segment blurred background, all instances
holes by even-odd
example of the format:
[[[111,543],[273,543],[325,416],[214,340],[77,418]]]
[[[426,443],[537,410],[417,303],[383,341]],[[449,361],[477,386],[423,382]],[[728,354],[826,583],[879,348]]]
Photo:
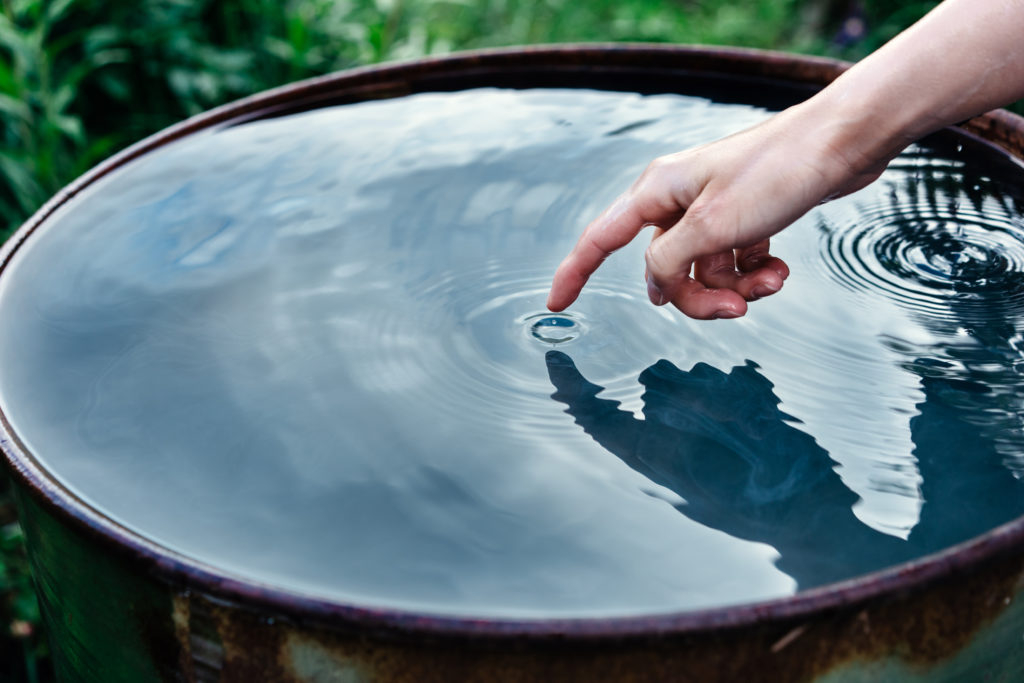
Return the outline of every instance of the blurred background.
[[[784,50],[856,60],[866,55],[939,3],[889,0],[367,0],[0,0],[0,221],[1,241],[58,189],[112,153],[172,123],[222,103],[281,84],[350,67],[466,49],[553,42],[628,41],[730,45]],[[6,477],[0,468],[0,683],[52,681],[29,569]]]

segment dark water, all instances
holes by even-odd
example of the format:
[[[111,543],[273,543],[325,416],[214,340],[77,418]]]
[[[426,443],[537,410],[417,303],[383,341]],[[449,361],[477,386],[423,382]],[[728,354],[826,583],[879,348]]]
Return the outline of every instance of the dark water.
[[[755,304],[740,321],[697,322],[645,303],[641,242],[610,259],[566,316],[552,316],[543,307],[550,275],[581,229],[655,156],[719,137],[765,118],[761,109],[682,97],[558,91],[477,91],[353,105],[196,135],[134,163],[75,198],[22,252],[0,283],[0,399],[17,433],[59,479],[102,512],[163,545],[234,575],[332,599],[452,614],[521,617],[640,614],[730,604],[781,596],[939,550],[1024,513],[1021,348],[1024,323],[1024,171],[999,156],[940,142],[908,151],[870,189],[819,208],[775,241],[794,273],[781,294]]]

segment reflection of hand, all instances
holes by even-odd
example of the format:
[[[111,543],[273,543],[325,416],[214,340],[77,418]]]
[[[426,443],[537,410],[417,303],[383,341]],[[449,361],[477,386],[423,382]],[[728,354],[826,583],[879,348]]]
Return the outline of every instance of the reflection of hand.
[[[1000,400],[979,379],[970,376],[951,378],[922,375],[923,400],[909,422],[924,500],[919,521],[906,540],[878,532],[857,519],[852,509],[858,498],[835,473],[836,464],[815,439],[795,426],[796,420],[781,411],[771,383],[751,361],[726,373],[701,362],[685,373],[664,359],[643,370],[638,379],[644,387],[642,420],[615,401],[598,397],[604,388],[585,379],[567,354],[549,350],[546,357],[549,378],[557,390],[551,397],[563,404],[579,426],[601,446],[653,483],[677,493],[685,502],[675,508],[694,521],[737,538],[769,544],[779,552],[778,568],[796,579],[801,588],[823,584],[915,558],[965,540],[1024,513],[1024,485],[1010,469],[987,430],[970,418],[995,409]],[[921,364],[931,374],[937,369]]]
[[[638,379],[645,388],[642,421],[620,407],[618,402],[597,397],[603,388],[586,380],[566,354],[549,350],[546,359],[550,379],[556,390],[552,398],[567,405],[567,412],[600,445],[650,481],[678,494],[685,502],[675,507],[695,522],[737,538],[770,544],[781,554],[777,567],[794,578],[803,589],[881,567],[903,557],[905,543],[864,526],[851,512],[858,497],[844,485],[834,470],[836,464],[811,436],[792,426],[793,419],[780,410],[771,384],[752,363],[734,367],[728,374],[701,362],[685,373],[663,359],[645,370]]]
[[[791,426],[792,419],[780,410],[770,382],[750,363],[735,367],[728,374],[701,362],[685,373],[664,359],[647,368],[637,379],[644,387],[643,421],[636,419],[631,411],[621,410],[618,402],[597,397],[603,388],[586,380],[566,354],[551,350],[546,355],[549,377],[557,392],[551,397],[567,405],[567,411],[590,436],[633,468],[688,500],[692,512],[703,511],[733,518],[726,525],[740,527],[739,517],[764,519],[769,508],[784,508],[814,490],[814,500],[822,501],[835,494],[851,505],[857,498],[843,486],[833,471],[835,464],[811,436]]]

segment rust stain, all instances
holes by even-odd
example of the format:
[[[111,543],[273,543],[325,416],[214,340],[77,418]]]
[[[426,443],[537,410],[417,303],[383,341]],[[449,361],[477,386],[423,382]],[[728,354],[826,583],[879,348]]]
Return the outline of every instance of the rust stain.
[[[174,595],[172,605],[172,618],[176,638],[179,649],[179,669],[186,683],[211,683],[219,681],[226,662],[225,645],[221,635],[221,628],[215,616],[211,611],[211,603],[205,600],[193,600],[190,590]]]
[[[998,110],[970,120],[961,124],[961,128],[990,142],[1019,158],[1024,156],[1024,118],[1005,110]]]
[[[802,625],[793,629],[771,646],[770,650],[773,654],[777,654],[784,649],[802,635],[807,629],[807,625]]]
[[[900,660],[908,670],[925,673],[966,649],[980,630],[994,621],[1024,586],[1024,560],[1013,558],[983,575],[951,576],[926,592],[891,596],[848,609],[827,611],[801,620],[719,631],[577,642],[570,637],[492,639],[486,638],[397,637],[376,633],[346,633],[327,627],[264,615],[195,592],[177,597],[173,606],[186,681],[297,683],[451,683],[477,681],[516,683],[615,681],[625,683],[650,681],[776,683],[814,681],[842,667],[862,667],[873,662]],[[218,650],[222,657],[204,654]]]

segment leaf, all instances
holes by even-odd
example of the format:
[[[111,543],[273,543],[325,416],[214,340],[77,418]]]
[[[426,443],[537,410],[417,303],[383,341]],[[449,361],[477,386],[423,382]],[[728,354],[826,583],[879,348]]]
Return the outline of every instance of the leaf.
[[[55,0],[49,2],[46,11],[46,18],[49,23],[54,23],[64,18],[65,14],[75,2],[75,0]]]
[[[97,163],[108,157],[116,150],[126,142],[122,136],[108,135],[90,141],[88,145],[82,153],[77,157],[74,171],[76,175],[80,175]]]
[[[111,25],[101,25],[93,27],[88,27],[80,39],[81,45],[86,54],[93,54],[107,48],[124,46],[128,39],[128,33],[120,27]]]
[[[58,114],[51,118],[52,125],[63,134],[78,144],[85,144],[85,132],[81,120],[76,116]]]
[[[116,101],[127,102],[131,100],[133,93],[132,84],[124,77],[107,73],[102,73],[97,75],[96,81],[101,88],[108,93],[110,97]]]
[[[264,39],[263,44],[264,50],[272,56],[285,62],[291,62],[296,59],[296,54],[294,46],[289,42],[274,36],[269,36]]]
[[[0,15],[0,48],[4,48],[8,50],[15,56],[24,59],[31,57],[32,46],[23,30],[4,16]]]
[[[81,81],[91,75],[100,68],[111,64],[128,62],[131,54],[126,50],[117,50],[109,49],[90,56],[88,60],[80,62],[63,74],[60,80],[58,88],[53,97],[58,102],[54,105],[55,111],[63,111],[74,99],[78,92]]]
[[[62,83],[50,96],[47,115],[52,116],[63,112],[70,104],[74,99],[76,91],[73,87],[74,83]]]
[[[6,93],[11,95],[15,95],[21,92],[20,84],[15,77],[12,68],[0,58],[0,92]]]
[[[29,106],[23,101],[5,94],[0,93],[0,114],[5,114],[9,117],[17,118],[25,122],[31,123],[33,117],[32,112]]]
[[[15,0],[10,5],[15,19],[24,19],[29,18],[34,20],[38,18],[41,10],[41,0]]]
[[[25,160],[15,158],[4,152],[0,152],[0,173],[13,193],[14,198],[26,214],[30,214],[40,205],[46,194],[37,182],[35,177],[30,171]]]

